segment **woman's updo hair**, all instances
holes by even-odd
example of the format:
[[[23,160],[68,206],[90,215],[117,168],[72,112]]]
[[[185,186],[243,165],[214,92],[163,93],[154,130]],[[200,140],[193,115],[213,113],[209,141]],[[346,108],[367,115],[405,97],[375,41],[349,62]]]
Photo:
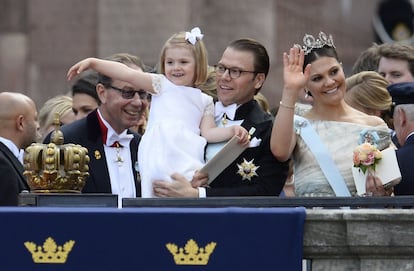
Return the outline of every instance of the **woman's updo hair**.
[[[304,60],[304,64],[303,68],[305,68],[307,64],[311,64],[312,63],[316,60],[322,57],[330,57],[334,58],[340,62],[338,55],[335,48],[327,45],[325,45],[321,48],[317,48],[313,49],[306,55],[305,56]]]

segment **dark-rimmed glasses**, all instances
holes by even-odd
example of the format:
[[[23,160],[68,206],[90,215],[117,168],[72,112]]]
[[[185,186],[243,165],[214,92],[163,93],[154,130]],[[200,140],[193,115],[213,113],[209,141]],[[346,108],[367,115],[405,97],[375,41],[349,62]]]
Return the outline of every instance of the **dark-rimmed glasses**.
[[[236,68],[228,68],[221,64],[217,64],[219,65],[214,65],[214,68],[216,72],[216,74],[221,76],[222,75],[228,70],[230,78],[235,79],[239,78],[240,77],[242,73],[258,73],[255,71],[251,71],[243,70]]]
[[[127,90],[115,87],[111,85],[109,85],[109,88],[111,88],[120,92],[123,99],[133,99],[135,96],[135,94],[139,94],[138,95],[141,100],[145,100],[148,99],[149,93],[144,90]]]

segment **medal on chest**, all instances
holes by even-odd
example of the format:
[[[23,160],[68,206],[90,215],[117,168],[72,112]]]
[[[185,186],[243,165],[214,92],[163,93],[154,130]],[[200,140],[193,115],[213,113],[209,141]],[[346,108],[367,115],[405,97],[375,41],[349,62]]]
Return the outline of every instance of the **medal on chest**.
[[[119,165],[117,166],[122,166],[122,164],[124,161],[123,157],[121,155],[121,150],[122,146],[119,142],[115,142],[111,147],[115,147],[116,155],[116,157],[115,162]]]
[[[246,180],[251,181],[251,178],[258,175],[256,171],[261,166],[257,166],[253,163],[254,161],[254,159],[248,161],[244,158],[243,157],[243,161],[241,164],[237,164],[238,168],[237,174],[239,174],[242,178],[242,180]]]

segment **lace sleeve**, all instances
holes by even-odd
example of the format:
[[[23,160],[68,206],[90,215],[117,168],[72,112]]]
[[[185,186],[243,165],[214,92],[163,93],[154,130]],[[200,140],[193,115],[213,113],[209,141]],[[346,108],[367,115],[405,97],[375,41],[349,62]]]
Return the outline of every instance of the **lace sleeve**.
[[[151,74],[152,80],[152,85],[154,92],[153,96],[154,95],[156,95],[160,93],[162,89],[162,83],[164,76],[160,74]]]
[[[214,106],[212,98],[205,108],[203,116],[209,116],[209,115],[214,117]]]

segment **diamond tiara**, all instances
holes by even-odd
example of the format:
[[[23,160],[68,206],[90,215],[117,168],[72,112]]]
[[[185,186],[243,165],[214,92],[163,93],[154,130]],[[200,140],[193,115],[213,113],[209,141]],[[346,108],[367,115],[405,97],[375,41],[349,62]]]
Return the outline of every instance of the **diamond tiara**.
[[[295,44],[294,46],[302,49],[303,50],[305,55],[309,54],[313,49],[320,48],[324,47],[326,45],[330,47],[336,48],[333,41],[332,35],[328,35],[325,33],[321,31],[322,32],[319,32],[318,38],[316,38],[312,35],[308,34],[305,34],[303,41],[304,45],[302,46],[298,44]]]

